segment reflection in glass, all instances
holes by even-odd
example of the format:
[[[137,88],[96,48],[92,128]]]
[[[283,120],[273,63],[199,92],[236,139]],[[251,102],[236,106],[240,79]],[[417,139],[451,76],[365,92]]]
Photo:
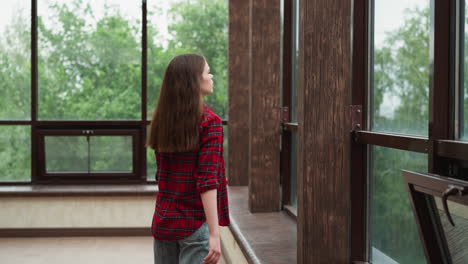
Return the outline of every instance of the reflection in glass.
[[[30,88],[31,62],[30,48],[31,38],[30,30],[31,24],[31,0],[26,0],[10,1],[1,1],[0,16],[0,112],[0,120],[30,120],[31,104],[30,96],[31,92]]]
[[[385,0],[375,0],[374,26],[372,49],[373,58],[372,93],[372,130],[377,131],[401,133],[405,134],[428,135],[429,83],[430,78],[429,71],[429,56],[430,0],[389,1]]]
[[[38,101],[39,119],[44,120],[132,120],[141,118],[141,1],[109,0],[104,1],[80,0],[38,0],[38,52],[39,96]]]
[[[448,207],[451,217],[456,225],[454,226],[451,225],[446,214],[443,209],[442,200],[438,197],[434,197],[437,208],[438,213],[440,217],[442,227],[444,231],[446,241],[449,249],[453,264],[463,264],[468,263],[468,206],[448,201]]]
[[[410,264],[421,263],[426,263],[422,246],[420,241],[415,217],[414,216],[401,172],[402,168],[415,171],[427,172],[427,155],[423,154],[375,146],[371,150],[372,155],[370,176],[369,223],[371,254],[372,263],[406,263]]]
[[[31,141],[30,136],[31,130],[29,126],[0,126],[0,181],[31,181]]]
[[[133,155],[132,136],[92,136],[90,139],[90,172],[124,172],[128,173],[133,171]]]
[[[227,74],[228,52],[227,48],[228,44],[228,1],[222,0],[212,0],[208,1],[202,0],[185,1],[181,0],[172,0],[168,1],[148,1],[148,88],[147,115],[150,120],[153,113],[166,66],[174,56],[185,53],[197,53],[205,56],[214,76],[214,93],[205,98],[208,105],[212,107],[214,112],[223,119],[227,119],[227,90],[228,84]]]
[[[87,173],[89,169],[88,160],[88,145],[87,138],[83,136],[45,136],[45,149],[46,171],[48,173],[66,172],[81,173]]]

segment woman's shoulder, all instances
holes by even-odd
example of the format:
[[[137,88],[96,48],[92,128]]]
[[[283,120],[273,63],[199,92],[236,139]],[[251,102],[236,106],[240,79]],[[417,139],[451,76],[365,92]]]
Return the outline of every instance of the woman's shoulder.
[[[204,105],[204,111],[202,121],[202,125],[205,126],[211,124],[222,124],[222,120],[221,119],[218,115],[213,112],[212,108],[206,105]]]

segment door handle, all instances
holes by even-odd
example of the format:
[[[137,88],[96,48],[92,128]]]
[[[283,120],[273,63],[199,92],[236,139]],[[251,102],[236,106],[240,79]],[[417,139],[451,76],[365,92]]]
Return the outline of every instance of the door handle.
[[[449,211],[447,203],[447,200],[449,196],[454,195],[462,196],[466,194],[468,190],[463,187],[455,185],[448,185],[448,187],[443,193],[442,197],[443,207],[448,219],[452,226],[455,226],[454,222]]]

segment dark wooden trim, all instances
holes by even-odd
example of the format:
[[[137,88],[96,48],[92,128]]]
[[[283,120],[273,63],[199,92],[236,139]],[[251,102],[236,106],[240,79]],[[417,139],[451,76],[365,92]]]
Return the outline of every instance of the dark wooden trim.
[[[0,185],[0,197],[55,197],[78,196],[155,196],[158,191],[158,187],[155,182],[143,184],[125,184],[99,185],[95,184],[91,185],[83,185],[85,184],[77,185],[57,185],[54,181],[54,185],[40,185],[12,184],[8,185],[4,184]]]
[[[368,177],[367,146],[356,142],[351,139],[351,192],[351,261],[369,261],[367,226],[368,203],[367,199],[368,195]],[[362,122],[361,127],[365,129],[368,127],[367,120],[368,106],[367,93],[369,85],[368,82],[368,61],[369,47],[368,43],[369,27],[368,28],[369,15],[373,15],[369,12],[369,0],[355,0],[353,8],[353,20],[352,24],[353,32],[352,83],[352,97],[351,105],[358,105],[362,106]]]
[[[282,95],[282,107],[286,107],[291,110],[292,98],[291,99],[292,91],[292,77],[293,67],[292,60],[293,40],[292,35],[294,24],[292,17],[293,17],[293,0],[287,0],[283,2],[283,64]],[[290,204],[291,192],[291,133],[288,131],[285,123],[283,123],[283,132],[281,136],[280,171],[280,177],[282,192],[282,205],[286,205]],[[288,110],[288,120],[291,120],[291,111]]]
[[[403,150],[422,153],[427,153],[430,146],[428,138],[407,135],[384,133],[379,132],[363,131],[355,131],[354,139],[357,143],[362,144],[374,145]]]
[[[142,0],[142,96],[141,100],[142,108],[142,121],[140,133],[141,140],[138,141],[139,145],[137,151],[134,153],[139,153],[139,158],[137,162],[135,159],[133,164],[138,164],[139,161],[138,170],[141,172],[137,174],[140,175],[141,180],[145,180],[147,177],[147,160],[146,149],[147,127],[146,122],[148,118],[147,115],[147,64],[148,57],[147,40],[147,0]]]
[[[37,17],[37,0],[31,0],[31,121],[33,122],[37,121],[38,117],[37,111],[38,109],[38,54],[37,56],[38,50],[38,40]]]
[[[441,140],[437,141],[437,155],[443,157],[457,159],[464,160],[468,160],[468,142],[455,141],[449,140]]]
[[[0,237],[76,237],[99,236],[151,236],[151,229],[148,227],[129,227],[127,228],[16,228],[0,229]]]
[[[450,73],[454,71],[455,64],[451,48],[455,46],[455,43],[451,43],[451,35],[452,23],[451,18],[452,4],[456,1],[431,1],[431,11],[433,15],[433,25],[431,39],[432,50],[434,51],[433,60],[429,65],[432,65],[430,73],[431,84],[430,88],[429,117],[429,167],[429,172],[433,173],[448,174],[448,165],[446,161],[437,157],[437,140],[451,139],[450,130],[450,126],[453,125],[450,114],[451,92],[454,83],[453,80],[454,76]]]
[[[38,50],[37,44],[38,46],[37,35],[38,35],[37,28],[37,0],[31,0],[31,88],[31,129],[30,137],[31,151],[30,153],[31,157],[31,182],[37,182],[37,160],[35,156],[37,152],[37,140],[35,136],[36,128],[38,105],[38,58],[37,54]]]

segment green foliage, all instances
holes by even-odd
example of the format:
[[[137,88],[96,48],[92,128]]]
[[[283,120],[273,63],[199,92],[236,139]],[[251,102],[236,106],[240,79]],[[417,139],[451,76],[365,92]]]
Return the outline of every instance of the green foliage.
[[[381,147],[374,147],[372,150],[372,167],[370,211],[370,221],[371,245],[398,262],[402,264],[406,263],[410,264],[425,263],[425,259],[417,228],[415,219],[401,173],[401,169],[405,169],[417,171],[427,172],[427,155],[392,149]]]
[[[228,83],[227,72],[228,62],[227,58],[228,52],[227,46],[228,40],[228,14],[227,5],[225,0],[200,0],[196,1],[175,1],[170,12],[172,16],[172,23],[169,27],[169,32],[173,38],[169,43],[170,50],[178,50],[185,53],[198,53],[204,55],[210,65],[211,71],[214,76],[214,93],[206,98],[206,101],[221,118],[227,118],[227,89]]]
[[[416,8],[407,10],[407,17],[402,27],[392,32],[388,33],[383,45],[384,46],[374,51],[374,129],[380,131],[387,131],[408,134],[427,135],[428,122],[429,96],[429,70],[430,65],[429,58],[429,38],[430,16],[429,8],[423,10]],[[380,113],[380,105],[382,104],[384,96],[393,96],[399,98],[400,102],[392,118],[386,117]]]

